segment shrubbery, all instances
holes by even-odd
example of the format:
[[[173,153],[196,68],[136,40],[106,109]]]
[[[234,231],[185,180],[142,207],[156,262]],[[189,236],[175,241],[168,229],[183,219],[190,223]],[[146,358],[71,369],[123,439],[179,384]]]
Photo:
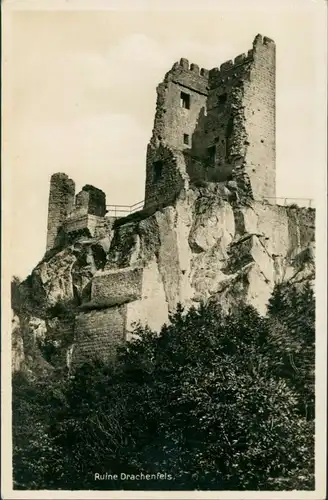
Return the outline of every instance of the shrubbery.
[[[117,365],[111,366],[99,363],[81,367],[73,378],[31,385],[18,374],[14,380],[13,416],[14,430],[14,476],[16,488],[83,489],[202,489],[235,490],[314,489],[314,299],[312,290],[306,287],[301,291],[279,285],[271,298],[267,316],[263,318],[251,307],[243,306],[227,316],[213,304],[184,313],[180,308],[158,335],[145,328],[136,329],[138,338],[120,349]],[[168,473],[174,478],[170,481],[94,481],[94,473]]]

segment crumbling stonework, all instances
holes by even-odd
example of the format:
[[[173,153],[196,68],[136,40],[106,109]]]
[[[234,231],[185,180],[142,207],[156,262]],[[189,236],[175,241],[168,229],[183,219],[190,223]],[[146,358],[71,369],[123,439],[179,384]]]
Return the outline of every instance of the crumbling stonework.
[[[51,177],[48,212],[47,251],[65,242],[65,235],[72,234],[74,235],[79,234],[93,237],[97,236],[102,232],[104,236],[108,231],[111,221],[104,218],[106,211],[106,197],[104,192],[94,186],[88,185],[84,186],[81,192],[75,196],[75,183],[65,174],[55,174]]]
[[[268,38],[259,35],[255,38],[253,52],[253,62],[251,66],[249,80],[245,85],[245,93],[243,103],[244,107],[246,128],[249,143],[247,149],[245,159],[245,172],[249,177],[254,198],[260,200],[264,198],[276,196],[275,184],[276,180],[276,172],[275,165],[276,157],[275,134],[276,109],[275,102],[275,43]]]
[[[177,167],[170,161],[166,162],[160,151],[164,146],[176,156],[178,151],[183,154],[178,170],[184,172],[184,188],[189,180],[196,181],[224,182],[235,179],[241,194],[255,199],[274,198],[275,194],[275,43],[271,40],[258,34],[254,40],[252,49],[246,54],[242,54],[216,68],[206,71],[182,58],[166,75],[163,82],[157,88],[157,105],[153,133],[147,152],[147,169],[145,199],[146,206],[158,196],[159,191],[166,191],[168,198],[175,189],[173,168]],[[158,160],[163,161],[159,172]]]
[[[188,177],[183,153],[177,149],[167,147],[161,144],[157,148],[150,144],[147,149],[146,174],[146,190],[145,207],[158,207],[162,205],[166,205],[173,202],[179,193],[183,188],[188,186]]]
[[[71,369],[89,358],[114,359],[117,345],[130,339],[136,324],[146,325],[158,332],[180,302],[186,308],[204,301],[216,301],[227,311],[235,307],[242,301],[253,305],[261,314],[265,313],[268,301],[275,284],[286,281],[300,285],[314,281],[315,210],[292,206],[284,207],[250,199],[239,201],[229,199],[227,189],[216,183],[209,183],[204,187],[183,189],[172,204],[139,221],[123,223],[116,228],[110,227],[106,237],[80,237],[60,251],[46,257],[33,271],[30,279],[33,298],[38,301],[43,311],[60,303],[76,303],[76,310],[72,345],[67,346],[66,356]],[[60,318],[46,322],[47,333],[42,318],[31,318],[31,331],[42,325],[42,335],[48,337],[63,329]],[[21,339],[15,333],[15,355],[12,368],[17,370],[25,357]]]
[[[129,267],[102,273],[95,275],[91,283],[91,300],[82,304],[81,309],[84,312],[78,313],[75,326],[76,332],[76,340],[72,353],[72,366],[78,364],[88,358],[113,359],[117,346],[128,340],[137,324],[146,325],[155,330],[159,330],[168,318],[168,306],[162,280],[154,257],[144,268],[138,267]]]
[[[87,213],[91,215],[102,217],[106,214],[106,198],[105,193],[101,190],[90,185],[85,185],[80,193],[81,197],[83,192],[83,205],[86,206]]]
[[[108,309],[97,310],[93,310],[77,314],[75,324],[75,342],[72,348],[71,356],[72,360],[72,365],[76,366],[90,360],[96,359],[111,360],[115,355],[116,347],[124,342],[125,338],[125,314],[126,306],[122,306]]]
[[[268,301],[275,284],[286,280],[300,285],[314,280],[314,263],[315,211],[307,208],[278,206],[250,199],[246,201],[230,201],[220,185],[211,183],[199,188],[191,187],[181,192],[174,203],[139,221],[123,223],[117,228],[110,229],[107,238],[78,238],[73,244],[39,264],[32,273],[33,294],[42,298],[45,308],[60,302],[77,301],[74,341],[74,347],[70,346],[70,361],[73,367],[89,357],[113,358],[117,345],[129,339],[136,324],[140,323],[158,331],[180,303],[186,308],[204,301],[216,301],[226,310],[236,307],[242,301],[253,305],[261,314],[265,313]]]
[[[120,270],[107,271],[99,273],[92,281],[91,288],[91,301],[93,306],[109,306],[122,304],[140,299],[142,291],[142,282],[143,268],[124,268]]]
[[[76,233],[83,234],[87,236],[95,237],[102,233],[105,236],[109,229],[111,224],[109,220],[99,216],[88,214],[82,215],[76,214],[73,212],[70,217],[66,219],[62,226],[64,233],[68,235],[72,234],[75,235]]]
[[[75,189],[75,183],[65,173],[57,173],[52,175],[50,183],[50,188],[48,210],[47,248],[48,250],[54,247],[58,241],[59,231],[67,217],[72,210],[74,205]]]
[[[145,199],[145,209],[131,216],[117,220],[107,217],[105,193],[87,184],[74,200],[74,183],[64,174],[54,174],[50,187],[47,248],[52,249],[34,269],[30,278],[31,293],[41,309],[46,310],[59,303],[75,303],[74,335],[65,355],[71,368],[90,358],[114,359],[117,345],[130,339],[137,323],[158,331],[167,322],[179,303],[187,309],[202,302],[215,301],[227,311],[243,302],[253,305],[261,314],[265,313],[270,296],[276,283],[287,281],[301,286],[305,282],[314,283],[315,210],[293,206],[280,206],[267,202],[267,198],[275,197],[275,44],[270,39],[257,35],[251,50],[209,71],[182,59],[173,66],[157,89],[157,103],[153,134],[147,149]],[[22,342],[17,336],[16,354],[13,364],[16,370],[24,357]],[[58,318],[45,326],[52,333],[62,320]],[[64,236],[61,248],[54,248],[61,232]]]
[[[225,62],[218,68],[214,68],[209,71],[183,58],[174,64],[157,88],[157,102],[152,136],[147,148],[145,194],[144,209],[158,208],[172,204],[183,189],[187,190],[191,183],[216,182],[228,186],[232,181],[235,185],[234,196],[260,200],[275,197],[275,43],[268,38],[257,35],[254,40],[252,49],[230,61]],[[85,185],[74,201],[74,183],[63,174],[56,174],[52,176],[49,203],[47,250],[52,249],[57,242],[60,231],[64,234],[79,233],[94,237],[98,227],[101,227],[106,214],[106,196],[101,190],[89,185]]]

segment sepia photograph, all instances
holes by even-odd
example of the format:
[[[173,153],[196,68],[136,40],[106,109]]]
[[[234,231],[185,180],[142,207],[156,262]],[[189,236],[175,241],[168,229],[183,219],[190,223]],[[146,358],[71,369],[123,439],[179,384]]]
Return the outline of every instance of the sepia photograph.
[[[2,449],[4,500],[20,498],[128,498],[138,498],[325,499],[326,484],[326,262],[326,54],[326,7],[324,1],[181,1],[23,1],[3,2],[3,60],[2,297],[2,434],[6,441]]]

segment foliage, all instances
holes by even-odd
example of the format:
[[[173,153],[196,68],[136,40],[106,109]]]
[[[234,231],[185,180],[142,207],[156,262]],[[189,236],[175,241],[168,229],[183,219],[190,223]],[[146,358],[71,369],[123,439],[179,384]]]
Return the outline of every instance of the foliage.
[[[270,355],[275,368],[275,374],[287,380],[298,397],[298,408],[301,414],[308,419],[314,419],[315,405],[314,395],[315,383],[315,304],[313,289],[307,284],[299,291],[295,285],[279,284],[269,302],[268,315],[271,322],[270,337]]]
[[[15,313],[21,316],[25,316],[29,312],[30,308],[30,292],[29,288],[30,280],[30,276],[23,282],[21,282],[20,278],[16,276],[13,276],[11,282],[11,307]]]
[[[20,278],[16,276],[13,276],[11,282],[11,295],[12,307],[15,312],[20,309],[20,301],[19,286],[21,282]]]
[[[314,298],[310,288],[300,290],[279,286],[271,298],[267,317],[260,317],[252,307],[244,306],[226,316],[214,305],[201,306],[198,310],[192,309],[186,313],[180,308],[158,335],[146,328],[137,327],[135,339],[119,349],[117,362],[114,366],[98,363],[81,366],[72,378],[53,384],[46,390],[43,384],[26,392],[15,385],[14,453],[15,479],[22,487],[72,489],[197,489],[230,490],[313,489],[314,389],[313,381],[314,361]],[[138,474],[167,473],[174,478],[170,481],[94,481],[95,472]],[[31,427],[32,414],[39,427]]]
[[[72,345],[74,338],[74,327],[76,311],[76,307],[74,300],[70,301],[64,301],[62,300],[47,309],[44,316],[48,319],[47,330],[47,335],[43,338],[38,340],[38,347],[46,361],[50,363],[58,369],[63,364],[63,360],[66,356],[67,348]],[[55,325],[51,327],[50,319]]]
[[[56,381],[49,377],[33,382],[23,373],[18,372],[13,375],[12,386],[13,390],[12,407],[13,429],[13,455],[14,489],[51,489],[53,485],[53,470],[56,470],[57,481],[64,472],[64,465],[60,459],[60,453],[56,454],[57,460],[53,462],[56,451],[53,437],[49,433],[52,415],[59,407],[63,409],[64,395],[61,389],[62,382]]]
[[[36,315],[43,318],[43,313],[42,300],[38,296],[36,292],[37,288],[36,286],[33,286],[33,276],[29,275],[23,282],[17,276],[13,276],[11,282],[11,306],[15,314],[17,314],[20,318],[25,318],[32,315]]]
[[[76,311],[76,307],[74,303],[74,301],[56,301],[58,302],[54,305],[48,308],[47,313],[48,318],[53,318],[57,317],[64,320],[69,320],[74,321]]]

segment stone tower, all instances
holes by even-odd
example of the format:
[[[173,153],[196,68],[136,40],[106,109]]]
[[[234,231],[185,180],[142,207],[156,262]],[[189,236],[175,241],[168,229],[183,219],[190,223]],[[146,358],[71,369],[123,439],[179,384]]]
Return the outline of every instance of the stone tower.
[[[49,197],[48,210],[47,242],[46,250],[48,250],[56,246],[56,241],[58,236],[58,232],[69,213],[73,210],[75,199],[75,182],[63,173],[56,173],[51,176]]]
[[[276,194],[275,184],[275,43],[268,38],[258,35],[254,38],[252,50],[209,71],[182,59],[166,74],[164,80],[157,88],[157,104],[152,137],[148,146],[147,153],[145,197],[145,206],[170,202],[182,188],[187,186],[190,181],[201,180],[216,182],[235,180],[241,191],[255,199],[274,198]]]

